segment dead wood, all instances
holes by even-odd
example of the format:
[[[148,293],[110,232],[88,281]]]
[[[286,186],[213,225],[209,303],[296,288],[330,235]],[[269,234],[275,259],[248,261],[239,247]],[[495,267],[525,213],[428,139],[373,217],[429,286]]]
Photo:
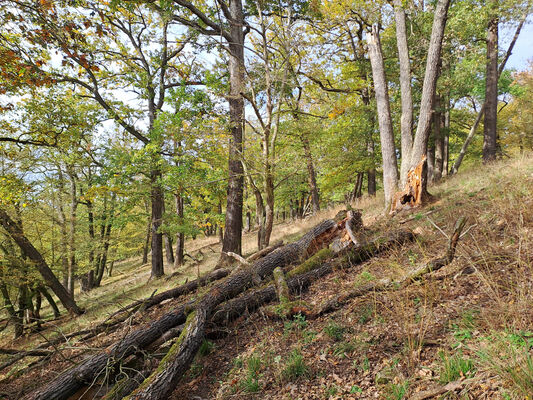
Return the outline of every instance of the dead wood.
[[[171,374],[168,383],[155,379],[156,384],[152,394],[147,394],[148,398],[164,398],[156,383],[164,383],[162,390],[166,393],[171,391],[180,375],[179,371],[185,371],[193,358],[204,337],[205,323],[216,305],[227,299],[235,296],[252,284],[252,276],[256,275],[263,278],[271,274],[275,267],[289,264],[307,257],[331,241],[344,224],[328,220],[318,225],[296,242],[277,249],[249,267],[238,268],[222,282],[216,285],[197,302],[196,310],[187,319],[186,314],[193,309],[193,302],[189,302],[167,313],[159,319],[128,334],[120,341],[111,346],[103,352],[89,357],[45,386],[27,395],[24,399],[64,399],[76,392],[79,388],[94,382],[99,375],[112,368],[117,362],[139,350],[146,348],[169,330],[188,321],[178,343],[184,343],[183,349],[166,357],[162,365],[164,367],[170,364],[170,368],[158,368],[157,372],[163,369],[166,377]],[[149,386],[144,384],[141,389]],[[179,357],[172,357],[176,353]]]
[[[446,254],[442,257],[436,258],[411,271],[399,280],[397,281],[387,278],[382,279],[367,283],[355,289],[339,294],[328,300],[322,305],[316,313],[317,316],[332,312],[338,309],[350,299],[361,296],[371,291],[383,291],[388,289],[393,286],[400,286],[408,282],[418,279],[428,273],[436,271],[451,263],[455,255],[456,247],[462,231],[466,223],[466,218],[462,217],[456,221],[453,233],[449,240]]]
[[[187,308],[193,306],[191,302],[179,307],[155,321],[152,321],[141,328],[133,331],[116,343],[110,346],[102,352],[95,355],[89,356],[76,366],[62,374],[43,387],[36,390],[24,397],[24,399],[60,400],[65,399],[76,392],[82,387],[90,384],[95,381],[98,376],[114,366],[117,362],[139,350],[147,347],[156,340],[165,332],[185,322],[186,318],[185,312]]]
[[[347,268],[367,260],[378,254],[391,248],[413,240],[415,235],[412,232],[404,230],[392,232],[356,247],[349,248],[342,258],[318,264],[311,270],[287,279],[287,285],[291,293],[295,294],[299,294],[308,288],[311,283],[330,273],[336,268]],[[222,325],[231,321],[248,312],[254,311],[261,306],[276,299],[277,294],[275,285],[270,285],[264,288],[252,290],[239,297],[232,299],[217,307],[214,313],[211,321],[213,325]],[[300,312],[311,318],[315,316],[313,312],[301,309]]]
[[[265,256],[280,247],[283,246],[283,240],[278,240],[271,245],[257,252],[246,258],[247,262],[251,263]]]
[[[403,190],[395,193],[392,200],[390,213],[393,214],[403,210],[411,209],[422,205],[430,196],[427,190],[427,160],[425,154],[419,163],[415,167],[410,169],[407,174],[407,178],[405,186]]]
[[[250,266],[242,266],[238,268],[222,282],[216,285],[208,292],[200,298],[194,311],[189,315],[184,329],[175,345],[171,348],[154,373],[136,390],[127,398],[132,399],[163,399],[168,397],[175,387],[183,374],[187,371],[203,340],[205,335],[207,324],[216,306],[225,300],[236,296],[252,284],[254,275],[264,278],[272,274],[274,269],[308,257],[329,243],[344,226],[344,221],[338,224],[331,220],[326,220],[315,227],[296,242],[287,245],[274,251]]]
[[[233,258],[241,264],[245,266],[250,266],[251,264],[246,259],[239,255],[233,252],[227,252],[226,255]]]
[[[133,313],[144,311],[159,304],[164,301],[169,299],[178,298],[192,292],[198,288],[212,282],[226,277],[231,272],[227,269],[220,269],[211,272],[195,280],[191,281],[172,289],[166,291],[154,296],[153,295],[145,299],[136,301],[129,305],[113,313],[103,322],[93,327],[57,337],[39,345],[36,349],[42,349],[57,345],[68,341],[74,338],[81,336],[80,341],[82,342],[92,338],[104,332],[111,332],[120,327],[122,322],[129,318]],[[0,370],[12,364],[7,365],[0,365]]]

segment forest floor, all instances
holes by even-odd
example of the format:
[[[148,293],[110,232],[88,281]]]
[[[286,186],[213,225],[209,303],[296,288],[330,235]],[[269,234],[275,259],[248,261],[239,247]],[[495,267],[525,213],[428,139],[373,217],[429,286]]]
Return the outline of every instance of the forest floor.
[[[315,319],[297,316],[293,319],[274,320],[261,310],[240,318],[227,327],[224,337],[204,342],[191,368],[171,397],[175,399],[481,399],[532,399],[533,386],[533,158],[524,157],[464,171],[430,188],[435,200],[425,208],[387,218],[381,216],[381,199],[364,199],[354,206],[363,211],[364,224],[374,233],[400,228],[411,228],[416,234],[416,241],[388,251],[361,264],[343,266],[315,283],[298,297],[315,308],[332,296],[384,277],[399,279],[417,266],[445,254],[449,235],[458,217],[465,216],[468,220],[453,263],[423,279],[353,298],[337,311]],[[15,343],[3,336],[1,347],[32,348],[46,336],[62,334],[93,324],[121,306],[150,295],[154,290],[163,291],[212,268],[220,249],[213,237],[187,243],[187,253],[205,258],[170,278],[147,283],[149,268],[132,259],[115,266],[114,276],[105,281],[103,287],[79,298],[89,314],[76,319],[63,318],[43,332],[29,336]],[[39,368],[25,369],[37,359],[29,357],[4,374],[0,387],[0,398],[15,398],[69,367],[82,355],[118,340],[138,324],[152,320],[183,300],[169,301],[129,320],[122,328],[108,335],[100,335],[80,348],[71,342],[53,362]],[[308,220],[277,225],[272,238],[293,241],[315,223],[336,213],[330,210]],[[253,253],[254,233],[246,235],[244,253]],[[82,398],[98,398],[91,389]]]

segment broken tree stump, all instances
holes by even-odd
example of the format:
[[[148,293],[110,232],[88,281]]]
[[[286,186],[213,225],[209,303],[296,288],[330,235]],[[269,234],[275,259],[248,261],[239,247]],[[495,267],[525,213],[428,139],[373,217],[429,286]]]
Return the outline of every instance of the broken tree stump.
[[[394,194],[391,204],[390,214],[391,214],[421,206],[426,201],[430,195],[427,191],[427,157],[424,155],[419,163],[408,171],[406,183],[403,190]]]

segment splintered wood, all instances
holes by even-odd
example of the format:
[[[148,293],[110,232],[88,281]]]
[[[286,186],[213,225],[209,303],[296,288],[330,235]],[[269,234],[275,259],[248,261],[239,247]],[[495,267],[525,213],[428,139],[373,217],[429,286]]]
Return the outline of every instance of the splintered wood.
[[[427,195],[427,187],[426,183],[427,177],[427,160],[425,154],[419,163],[415,167],[410,169],[407,175],[406,184],[403,191],[397,192],[393,197],[390,214],[393,214],[397,212],[421,206]]]

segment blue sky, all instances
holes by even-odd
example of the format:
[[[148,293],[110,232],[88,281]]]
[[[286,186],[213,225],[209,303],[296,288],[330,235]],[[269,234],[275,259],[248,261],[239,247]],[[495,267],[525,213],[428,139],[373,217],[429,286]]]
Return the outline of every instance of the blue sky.
[[[533,16],[530,16],[522,29],[513,51],[507,63],[506,67],[522,71],[528,69],[529,61],[533,61]],[[500,48],[505,52],[514,34],[516,26],[511,26],[510,28],[504,27],[501,29],[500,36]]]

